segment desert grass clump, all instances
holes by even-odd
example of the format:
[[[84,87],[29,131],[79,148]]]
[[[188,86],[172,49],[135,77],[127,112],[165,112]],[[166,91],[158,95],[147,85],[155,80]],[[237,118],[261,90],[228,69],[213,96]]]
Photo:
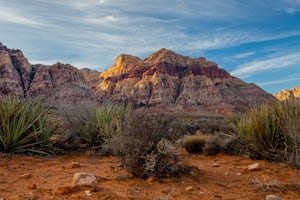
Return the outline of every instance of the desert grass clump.
[[[242,141],[248,142],[254,145],[253,149],[258,152],[262,153],[262,158],[267,157],[273,157],[277,160],[285,161],[290,160],[295,166],[299,161],[300,157],[299,152],[300,148],[299,147],[300,141],[299,137],[300,133],[300,103],[296,101],[285,101],[283,102],[274,102],[270,104],[262,105],[261,107],[253,109],[240,118],[240,119],[235,126],[237,134]]]
[[[22,100],[16,97],[1,97],[0,100],[0,151],[7,153],[25,153],[29,152],[37,154],[49,154],[49,140],[51,136],[55,129],[47,114],[48,110],[43,107],[40,101],[36,100]]]
[[[143,178],[150,177],[161,177],[167,174],[173,175],[179,172],[180,168],[176,165],[177,157],[177,150],[173,144],[176,139],[172,134],[171,128],[174,121],[173,117],[168,117],[161,115],[148,116],[144,115],[135,115],[126,121],[120,134],[115,136],[110,143],[110,146],[116,154],[122,158],[122,162],[126,170],[134,176]]]
[[[189,153],[202,153],[207,139],[207,136],[203,135],[192,135],[190,136],[186,136],[184,139],[184,146],[185,150]]]
[[[118,105],[104,104],[106,105],[101,105],[97,107],[92,107],[86,106],[82,108],[80,112],[74,115],[69,115],[68,120],[71,125],[72,129],[80,139],[83,143],[87,145],[87,147],[99,148],[108,143],[111,138],[115,135],[120,133],[123,124],[126,118],[130,115],[131,111],[131,107],[126,105]]]

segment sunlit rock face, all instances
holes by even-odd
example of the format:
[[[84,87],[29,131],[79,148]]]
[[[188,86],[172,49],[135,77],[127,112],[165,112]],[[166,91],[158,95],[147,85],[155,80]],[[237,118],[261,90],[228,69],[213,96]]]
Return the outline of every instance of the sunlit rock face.
[[[166,49],[161,49],[153,53],[143,60],[138,57],[124,54],[117,57],[114,65],[101,73],[93,70],[85,69],[80,70],[68,64],[57,63],[53,65],[47,66],[40,64],[31,66],[20,50],[11,50],[4,46],[0,42],[0,95],[13,95],[25,98],[41,98],[43,102],[51,105],[84,103],[86,104],[102,102],[121,103],[131,103],[136,110],[148,112],[165,112],[195,114],[217,114],[228,115],[243,111],[255,105],[259,105],[275,98],[255,85],[246,83],[232,76],[223,69],[219,68],[216,63],[208,61],[204,58],[192,58],[177,54],[173,51]],[[294,91],[293,95],[297,95]]]
[[[271,95],[262,90],[257,86],[253,84],[248,84],[232,76],[222,68],[221,70],[215,62],[208,61],[204,58],[195,58],[195,59],[177,54],[173,51],[166,49],[161,49],[142,60],[137,57],[128,55],[122,55],[118,56],[113,66],[100,74],[100,83],[96,89],[96,93],[100,100],[104,101],[108,99],[113,102],[118,103],[127,102],[133,104],[135,108],[146,108],[150,110],[156,110],[172,112],[192,112],[196,113],[211,112],[223,114],[232,114],[274,99]]]
[[[291,100],[289,99],[293,100],[297,99],[300,100],[300,86],[295,86],[297,87],[287,90],[288,89],[280,91],[279,93],[273,95],[279,100],[282,101],[287,100]]]

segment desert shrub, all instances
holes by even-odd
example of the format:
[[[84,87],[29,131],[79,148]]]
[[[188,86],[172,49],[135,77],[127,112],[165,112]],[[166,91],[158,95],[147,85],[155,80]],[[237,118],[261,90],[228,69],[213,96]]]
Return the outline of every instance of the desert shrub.
[[[286,101],[284,102],[273,102],[272,104],[264,105],[258,108],[253,109],[250,111],[237,122],[235,127],[237,134],[242,141],[248,142],[254,145],[253,149],[261,153],[261,158],[273,157],[277,160],[289,160],[296,165],[300,158],[299,153],[299,148],[300,140],[299,142],[300,126],[300,106],[299,102],[293,101]]]
[[[179,169],[176,164],[177,158],[177,151],[172,142],[177,138],[173,138],[171,127],[174,122],[174,118],[161,115],[145,116],[147,115],[135,115],[126,121],[120,135],[115,136],[110,143],[110,146],[117,155],[121,156],[123,165],[128,172],[137,177],[160,177],[166,174],[173,174],[177,173]]]
[[[115,135],[120,133],[123,123],[128,116],[130,115],[131,111],[131,106],[127,105],[113,105],[107,104],[109,105],[105,105],[99,106],[96,110],[96,123],[97,131],[104,143],[106,143]]]
[[[84,144],[87,144],[88,147],[100,147],[108,142],[115,134],[119,134],[122,128],[122,124],[126,118],[126,117],[130,115],[131,111],[131,107],[124,105],[116,105],[107,104],[96,107],[92,106],[93,107],[86,106],[81,108],[81,111],[76,114],[72,115],[68,115],[68,120],[72,128],[72,129]]]
[[[236,154],[234,152],[240,147],[236,146],[237,143],[232,142],[234,141],[238,142],[236,137],[232,135],[220,132],[219,132],[208,136],[207,140],[203,149],[203,153],[207,155],[215,155],[221,152],[232,154]]]
[[[47,115],[48,110],[44,108],[38,100],[33,101],[27,100],[22,100],[16,97],[2,97],[0,100],[0,151],[11,153],[23,153],[28,152],[40,154],[49,154],[49,139],[55,128],[53,124],[49,119]]]
[[[203,135],[192,135],[184,138],[184,148],[185,148],[187,152],[192,153],[201,153],[203,152],[203,148],[206,142],[207,137]]]

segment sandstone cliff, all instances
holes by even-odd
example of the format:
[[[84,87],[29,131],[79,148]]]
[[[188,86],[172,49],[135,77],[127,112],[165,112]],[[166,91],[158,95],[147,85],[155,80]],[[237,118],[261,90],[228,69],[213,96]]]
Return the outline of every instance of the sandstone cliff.
[[[283,90],[276,94],[273,95],[279,100],[282,101],[291,99],[295,100],[296,99],[300,99],[300,86],[296,86],[296,87],[289,90]]]
[[[134,56],[126,55],[120,55],[116,60],[114,65],[100,74],[100,83],[97,88],[96,94],[103,102],[107,99],[116,103],[125,102],[131,103],[137,108],[146,108],[174,112],[196,112],[200,113],[205,111],[225,114],[229,114],[244,110],[252,106],[261,104],[267,101],[274,99],[271,95],[262,90],[254,84],[248,84],[232,76],[223,69],[218,68],[216,63],[208,61],[204,58],[198,58],[194,59],[189,57],[178,55],[173,51],[165,49],[161,49],[142,60]]]
[[[96,101],[97,99],[90,90],[90,87],[83,76],[78,69],[68,64],[57,63],[51,66],[39,65],[30,65],[29,63],[20,50],[11,50],[4,46],[0,42],[0,94],[5,95],[13,95],[28,98],[41,98],[45,103],[53,105],[62,103],[67,104],[72,104],[84,101]]]
[[[263,103],[276,98],[262,90],[254,84],[248,84],[232,76],[223,69],[219,68],[216,63],[208,61],[204,58],[192,58],[177,54],[173,51],[166,49],[161,49],[142,60],[138,57],[124,54],[117,57],[113,66],[101,73],[96,71],[87,69],[79,70],[68,64],[57,63],[51,66],[39,65],[30,65],[20,50],[12,50],[7,48],[0,43],[0,94],[5,95],[15,95],[26,98],[41,98],[45,103],[53,105],[85,103],[109,101],[115,103],[130,103],[138,110],[151,112],[153,111],[187,113],[190,114],[205,114],[209,113],[230,114],[242,111],[250,107]]]

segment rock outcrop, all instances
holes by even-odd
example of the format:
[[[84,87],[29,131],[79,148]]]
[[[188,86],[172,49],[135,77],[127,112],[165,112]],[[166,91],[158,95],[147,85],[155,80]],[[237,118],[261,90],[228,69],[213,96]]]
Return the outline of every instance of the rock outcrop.
[[[261,104],[274,98],[254,84],[248,84],[232,76],[222,68],[221,70],[215,62],[208,61],[204,58],[198,58],[194,59],[189,57],[178,55],[172,50],[162,49],[142,60],[137,57],[128,55],[121,55],[115,60],[115,65],[100,74],[100,83],[97,88],[96,94],[103,102],[106,98],[116,103],[125,102],[131,103],[137,108],[147,108],[157,110],[175,112],[200,112],[209,111],[225,114],[229,114],[244,110],[255,105]]]
[[[295,86],[297,87],[287,90],[283,90],[278,93],[274,94],[274,98],[275,96],[278,100],[282,101],[292,99],[290,100],[294,100],[299,99],[300,101],[300,86]]]
[[[68,64],[57,63],[51,66],[39,65],[30,65],[29,63],[20,50],[11,50],[4,46],[0,42],[0,94],[5,95],[13,95],[26,98],[41,98],[45,103],[53,105],[63,103],[72,104],[85,101],[97,101],[97,99],[90,89],[89,84],[79,70]]]
[[[177,54],[173,51],[166,49],[162,49],[152,54],[143,60],[138,57],[124,54],[117,57],[114,65],[102,73],[87,69],[79,70],[68,64],[57,63],[51,66],[39,65],[30,65],[20,50],[11,50],[4,46],[0,42],[0,95],[15,95],[26,98],[34,98],[38,97],[48,104],[75,104],[79,102],[89,104],[89,102],[99,102],[109,101],[115,103],[130,103],[138,110],[169,112],[196,114],[216,113],[221,114],[230,114],[242,111],[255,105],[258,105],[276,98],[262,90],[254,84],[248,84],[232,76],[223,69],[219,68],[216,63],[208,61],[204,58],[192,58]]]
[[[18,51],[8,49],[0,43],[0,94],[6,95],[13,94],[17,96],[24,96],[24,88],[25,86],[23,78],[26,76],[27,72],[26,70],[28,62],[27,61],[24,57],[22,53]],[[25,71],[24,75],[21,74],[21,71]],[[18,58],[15,56],[19,56]]]

